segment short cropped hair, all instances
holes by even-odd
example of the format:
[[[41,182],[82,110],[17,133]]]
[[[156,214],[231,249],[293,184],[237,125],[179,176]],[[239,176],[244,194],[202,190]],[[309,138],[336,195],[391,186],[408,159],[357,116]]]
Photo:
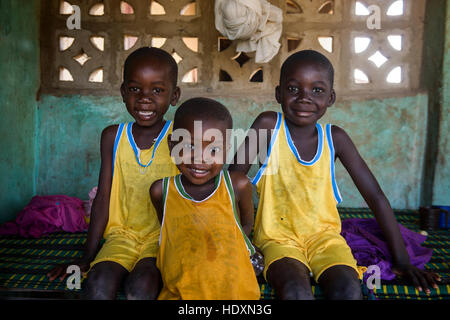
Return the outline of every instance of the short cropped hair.
[[[155,58],[159,61],[166,64],[169,69],[169,76],[172,83],[175,88],[177,86],[178,74],[178,66],[174,58],[167,52],[161,49],[154,47],[142,47],[137,49],[130,54],[126,59],[124,64],[123,73],[123,80],[126,81],[128,76],[129,69],[133,61],[146,56],[149,57]]]
[[[292,65],[297,63],[301,61],[305,61],[309,63],[315,63],[321,66],[328,71],[330,79],[331,86],[333,86],[334,80],[334,69],[329,59],[322,54],[316,51],[312,50],[303,50],[294,53],[286,59],[282,65],[280,73],[280,84],[284,78],[286,73]]]
[[[210,98],[196,97],[187,100],[180,105],[175,112],[173,128],[175,129],[179,127],[183,119],[187,117],[194,117],[199,120],[210,120],[210,119],[227,122],[227,129],[231,129],[233,126],[233,122],[231,114],[225,106],[219,102]]]

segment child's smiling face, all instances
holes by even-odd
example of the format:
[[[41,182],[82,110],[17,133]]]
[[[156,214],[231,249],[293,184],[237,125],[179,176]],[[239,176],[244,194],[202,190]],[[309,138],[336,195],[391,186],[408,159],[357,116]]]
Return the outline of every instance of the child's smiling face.
[[[169,147],[179,170],[192,184],[201,185],[216,177],[221,171],[226,160],[226,140],[227,122],[214,119],[207,120],[198,120],[196,126],[193,119],[185,118],[183,122],[177,129],[185,129],[187,134],[188,138],[184,137],[180,142],[172,140],[172,134],[169,138]],[[183,144],[177,146],[177,149],[173,149],[178,143]],[[201,121],[201,132],[198,128]],[[214,130],[208,132],[213,134],[207,133],[210,128]],[[194,132],[197,125],[197,132]]]
[[[298,61],[291,64],[289,69],[285,72],[284,76],[276,90],[276,96],[277,102],[281,104],[283,112],[289,121],[299,126],[306,126],[314,124],[324,115],[328,107],[334,103],[335,99],[335,93],[332,86],[329,71],[316,63],[312,63],[308,61]]]
[[[174,86],[170,76],[170,70],[168,64],[163,61],[150,56],[143,56],[136,59],[131,63],[126,77],[121,87],[121,92],[123,99],[128,111],[140,126],[152,126],[159,121],[162,121],[164,115],[167,111],[170,105],[175,105],[179,97],[179,88]]]

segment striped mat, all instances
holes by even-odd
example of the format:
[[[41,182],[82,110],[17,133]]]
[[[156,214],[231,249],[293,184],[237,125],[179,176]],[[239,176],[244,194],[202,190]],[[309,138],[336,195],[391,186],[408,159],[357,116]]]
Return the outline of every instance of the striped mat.
[[[38,239],[27,239],[14,236],[0,237],[0,298],[24,297],[29,298],[53,297],[60,298],[78,298],[80,290],[68,290],[65,280],[61,281],[57,280],[50,282],[46,275],[54,264],[68,263],[81,256],[83,245],[86,239],[86,233],[54,233]],[[382,280],[382,287],[370,292],[362,283],[362,288],[365,299],[381,299],[385,300],[398,299],[431,300],[450,299],[450,270],[449,266],[450,258],[450,233],[448,229],[430,232],[424,246],[433,248],[433,255],[429,263],[424,268],[431,270],[441,275],[442,281],[437,289],[432,288],[429,296],[422,292],[418,292],[414,287],[406,285],[397,279],[389,282]],[[402,225],[411,230],[418,231],[418,211],[404,210],[395,210],[396,218]],[[342,219],[353,218],[372,218],[373,216],[368,209],[356,209],[338,208]],[[275,299],[274,290],[266,283],[261,283],[261,299]],[[320,288],[314,284],[313,291],[315,297],[319,299],[323,298]],[[118,299],[124,299],[122,292],[118,294]]]

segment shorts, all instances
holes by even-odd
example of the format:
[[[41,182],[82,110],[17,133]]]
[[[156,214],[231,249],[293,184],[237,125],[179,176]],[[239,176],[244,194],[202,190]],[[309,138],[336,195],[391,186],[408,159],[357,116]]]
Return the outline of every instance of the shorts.
[[[152,257],[156,258],[159,248],[159,236],[151,236],[144,239],[146,240],[141,240],[131,235],[124,232],[119,232],[115,231],[115,233],[107,235],[106,240],[94,260],[90,265],[91,268],[99,262],[108,261],[116,262],[122,266],[129,272],[133,270],[138,261],[144,258]]]
[[[358,266],[356,261],[353,256],[350,248],[343,237],[335,231],[331,230],[327,230],[305,238],[303,241],[295,244],[291,242],[285,244],[273,241],[268,241],[261,245],[261,249],[264,255],[265,265],[263,273],[265,280],[267,270],[272,262],[288,257],[297,260],[304,264],[312,274],[316,282],[324,271],[333,266],[340,265],[345,265],[353,268],[358,274],[359,279],[362,279],[364,273],[367,268]]]

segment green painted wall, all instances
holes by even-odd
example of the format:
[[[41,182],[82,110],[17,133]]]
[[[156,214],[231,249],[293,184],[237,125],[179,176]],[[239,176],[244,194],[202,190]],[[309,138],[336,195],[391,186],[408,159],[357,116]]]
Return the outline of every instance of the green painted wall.
[[[323,122],[330,122],[341,126],[347,130],[380,183],[395,208],[416,208],[419,203],[421,174],[425,142],[427,96],[423,93],[415,96],[389,99],[339,103],[328,110]],[[39,193],[46,194],[63,193],[85,199],[90,189],[97,184],[99,165],[99,142],[102,129],[110,124],[131,120],[119,97],[66,96],[62,97],[44,96],[39,105],[39,138],[40,144],[39,161],[40,165],[37,186]],[[261,104],[245,99],[222,98],[218,99],[228,107],[233,115],[235,128],[247,129],[258,114],[264,110],[279,110],[275,102]],[[344,201],[342,206],[357,207],[365,206],[363,199],[359,195],[345,169],[338,165],[337,170],[338,181]],[[167,115],[167,119],[172,119],[175,108],[171,108]]]
[[[450,0],[447,1],[446,16],[446,36],[444,48],[444,52],[442,78],[442,105],[440,114],[439,139],[438,145],[439,145],[435,172],[433,194],[433,204],[450,206],[450,153],[450,141],[449,137],[450,127],[449,121],[450,107]]]
[[[120,97],[67,96],[59,97],[43,95],[39,104],[39,139],[40,143],[39,154],[39,166],[37,182],[37,189],[39,194],[65,194],[78,197],[86,199],[90,188],[97,185],[100,162],[100,141],[101,131],[108,125],[132,120],[124,108]]]
[[[35,137],[36,127],[36,93],[39,87],[39,1],[31,0],[24,5],[24,1],[10,0],[0,0],[0,74],[2,78],[2,84],[0,88],[0,108],[1,112],[0,123],[0,222],[12,219],[15,215],[31,198],[34,194],[36,189],[35,182],[36,146]]]
[[[339,104],[329,110],[324,120],[342,127],[346,130],[378,181],[385,194],[394,208],[417,208],[420,202],[421,184],[425,143],[427,116],[427,94],[419,94],[418,95],[400,98],[360,101],[354,101],[343,104]],[[343,166],[339,162],[336,168],[336,175],[341,193],[344,199],[340,206],[353,207],[366,207],[365,203]]]

